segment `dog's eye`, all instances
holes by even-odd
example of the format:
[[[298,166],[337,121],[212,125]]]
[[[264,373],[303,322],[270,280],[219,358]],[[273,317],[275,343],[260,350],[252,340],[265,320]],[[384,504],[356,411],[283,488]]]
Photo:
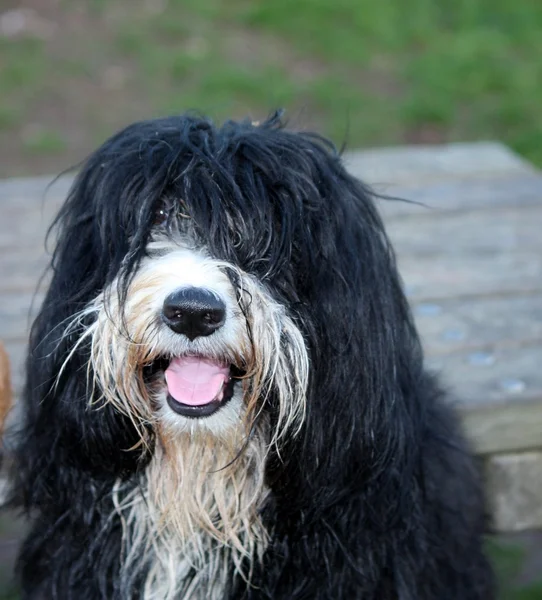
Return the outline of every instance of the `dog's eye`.
[[[185,201],[181,199],[176,201],[165,201],[160,204],[155,212],[154,225],[158,227],[165,227],[173,219],[178,218],[182,218],[186,219],[190,218],[187,212],[187,209]]]
[[[162,205],[157,210],[155,214],[154,223],[155,226],[164,226],[167,224],[169,217],[170,209]]]

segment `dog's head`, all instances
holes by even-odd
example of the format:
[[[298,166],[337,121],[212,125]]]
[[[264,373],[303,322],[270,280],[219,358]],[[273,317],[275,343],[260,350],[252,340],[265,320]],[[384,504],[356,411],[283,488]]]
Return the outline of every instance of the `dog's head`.
[[[325,428],[340,418],[348,435],[386,404],[398,388],[397,348],[404,343],[411,323],[397,277],[393,257],[368,189],[347,173],[332,145],[320,136],[284,130],[276,116],[263,123],[229,122],[218,128],[207,120],[185,115],[134,124],[110,139],[90,157],[80,172],[56,222],[59,232],[54,258],[52,284],[33,333],[28,389],[46,403],[55,397],[66,398],[64,420],[78,430],[85,423],[85,439],[101,448],[113,443],[118,455],[131,448],[136,454],[150,449],[157,433],[169,438],[186,435],[201,439],[243,435],[247,440],[260,425],[266,429],[267,447],[273,447],[309,428],[311,446],[329,447]],[[85,454],[102,457],[94,445]]]

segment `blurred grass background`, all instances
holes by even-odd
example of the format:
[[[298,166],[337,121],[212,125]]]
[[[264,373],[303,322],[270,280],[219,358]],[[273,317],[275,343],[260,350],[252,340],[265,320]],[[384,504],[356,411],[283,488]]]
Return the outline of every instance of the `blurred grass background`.
[[[0,0],[0,177],[56,173],[76,163],[118,128],[135,120],[194,109],[220,120],[230,117],[262,118],[274,108],[284,106],[292,126],[314,128],[351,147],[495,139],[505,142],[528,159],[542,166],[542,0]],[[492,553],[504,585],[500,600],[542,600],[542,584],[522,582],[523,551],[514,545],[492,544]],[[8,589],[6,568],[0,578],[0,600],[15,599],[18,595]],[[9,536],[9,522],[0,527]]]
[[[282,0],[0,0],[0,176],[55,172],[78,161],[116,129],[136,119],[196,109],[215,118],[251,116],[260,119],[273,108],[284,105],[294,126],[316,128],[349,147],[488,139],[500,139],[534,162],[542,165],[542,0]]]

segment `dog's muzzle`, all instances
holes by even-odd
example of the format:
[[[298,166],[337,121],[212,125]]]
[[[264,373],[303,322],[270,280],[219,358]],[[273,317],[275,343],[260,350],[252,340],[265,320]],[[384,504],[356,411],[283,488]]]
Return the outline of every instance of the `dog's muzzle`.
[[[189,354],[172,358],[164,372],[167,389],[167,403],[174,412],[186,417],[204,417],[213,414],[232,398],[234,385],[232,365],[221,362],[217,359],[196,354]],[[167,296],[163,304],[161,316],[164,323],[175,333],[186,337],[192,342],[198,338],[210,336],[224,325],[226,318],[226,305],[219,295],[210,290],[197,287],[187,287],[176,290]]]

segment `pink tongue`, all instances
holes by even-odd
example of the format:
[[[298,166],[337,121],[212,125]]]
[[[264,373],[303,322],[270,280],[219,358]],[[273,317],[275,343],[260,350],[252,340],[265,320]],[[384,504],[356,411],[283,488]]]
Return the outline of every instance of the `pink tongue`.
[[[220,363],[205,359],[191,356],[173,359],[165,372],[165,377],[169,394],[180,403],[195,406],[205,405],[216,399],[222,401],[224,384],[229,378],[229,368]]]

